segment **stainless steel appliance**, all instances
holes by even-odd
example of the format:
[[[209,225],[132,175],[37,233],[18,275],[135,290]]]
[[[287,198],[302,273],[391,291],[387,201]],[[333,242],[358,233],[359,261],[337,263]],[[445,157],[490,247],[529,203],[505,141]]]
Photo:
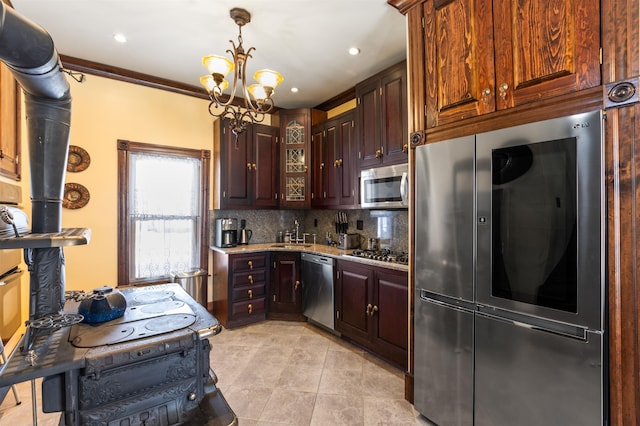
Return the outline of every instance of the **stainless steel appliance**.
[[[415,320],[415,407],[437,425],[599,425],[606,422],[604,347],[603,210],[604,203],[602,118],[600,112],[592,112],[509,128],[422,146],[416,149],[416,195]]]
[[[237,218],[220,218],[215,220],[215,238],[214,242],[217,247],[225,248],[232,247],[236,247],[238,239],[237,232]]]
[[[373,208],[382,209],[401,208],[406,209],[408,206],[408,164],[400,164],[396,165],[386,166],[362,171],[360,183],[360,203],[362,208],[367,209]]]
[[[304,252],[300,254],[302,263],[301,268],[303,287],[303,297],[304,305],[303,314],[307,317],[309,321],[320,325],[330,330],[334,330],[334,283],[333,278],[334,260],[330,257],[312,254]]]
[[[356,248],[360,247],[360,234],[356,233],[342,233],[338,235],[338,239],[337,248],[344,250]]]

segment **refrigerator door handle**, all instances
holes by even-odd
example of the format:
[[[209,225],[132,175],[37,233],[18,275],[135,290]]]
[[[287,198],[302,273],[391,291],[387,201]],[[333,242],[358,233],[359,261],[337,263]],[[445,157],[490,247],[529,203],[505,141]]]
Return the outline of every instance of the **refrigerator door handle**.
[[[587,333],[588,329],[574,325],[552,322],[531,317],[526,317],[517,313],[499,310],[493,307],[481,305],[477,305],[477,315],[511,324],[518,327],[527,328],[532,330],[550,333],[583,341],[587,341],[588,337]]]
[[[441,295],[436,293],[433,293],[423,289],[420,289],[420,300],[455,309],[462,311],[471,312],[475,311],[475,307],[472,302],[446,296]]]

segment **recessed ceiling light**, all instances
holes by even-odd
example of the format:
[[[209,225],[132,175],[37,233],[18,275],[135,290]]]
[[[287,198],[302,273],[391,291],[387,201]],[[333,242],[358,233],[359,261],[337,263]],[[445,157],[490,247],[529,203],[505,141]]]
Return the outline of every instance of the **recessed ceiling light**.
[[[356,47],[351,47],[348,52],[349,52],[350,55],[354,56],[359,54],[360,53],[360,49]]]
[[[290,90],[291,92],[296,93],[300,90],[296,87],[292,87]]]
[[[125,35],[121,33],[115,33],[113,36],[114,40],[120,43],[126,43],[127,41],[127,39]]]

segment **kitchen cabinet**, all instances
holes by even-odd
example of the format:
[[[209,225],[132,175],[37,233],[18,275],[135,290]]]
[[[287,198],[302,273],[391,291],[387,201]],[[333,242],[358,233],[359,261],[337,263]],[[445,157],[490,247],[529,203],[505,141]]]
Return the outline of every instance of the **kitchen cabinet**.
[[[407,111],[407,81],[406,60],[396,65],[357,84],[355,89],[357,102],[357,136],[359,143],[358,166],[362,169],[408,162]]]
[[[16,180],[21,180],[20,154],[20,97],[17,83],[12,74],[4,64],[0,64],[0,175]]]
[[[296,252],[271,252],[271,270],[268,313],[268,318],[273,319],[298,320],[304,321],[305,319],[302,313],[302,296],[300,262],[300,253]]]
[[[280,133],[282,137],[281,149],[280,178],[280,207],[284,208],[301,209],[309,208],[311,204],[311,180],[310,176],[311,146],[311,131],[312,123],[323,121],[326,117],[326,112],[310,109],[297,109],[293,110],[283,110],[279,112],[280,126]]]
[[[264,320],[266,316],[266,291],[268,284],[268,272],[267,263],[268,253],[264,252],[245,254],[225,254],[213,250],[212,312],[224,327],[231,328]]]
[[[354,110],[350,110],[312,128],[312,175],[313,187],[311,201],[311,207],[351,207],[356,205],[357,199],[357,180],[355,170],[355,154],[356,150]]]
[[[600,85],[600,4],[598,0],[573,1],[561,0],[550,2],[543,0],[520,2],[509,0],[460,0],[446,1],[428,0],[408,10],[409,34],[409,51],[420,53],[412,56],[410,74],[424,77],[424,84],[416,84],[415,88],[424,88],[425,92],[411,95],[419,98],[423,96],[426,104],[426,127],[430,128],[468,118],[511,108],[536,101],[594,87]],[[412,101],[415,109],[423,109]]]
[[[337,264],[336,297],[336,329],[345,337],[367,348],[403,368],[407,368],[408,326],[408,272],[338,259]]]
[[[221,125],[221,156],[220,167],[221,171],[220,206],[224,209],[236,208],[241,209],[246,208],[261,209],[278,207],[278,128],[259,124],[248,125],[245,131],[236,136],[230,130],[224,119]]]

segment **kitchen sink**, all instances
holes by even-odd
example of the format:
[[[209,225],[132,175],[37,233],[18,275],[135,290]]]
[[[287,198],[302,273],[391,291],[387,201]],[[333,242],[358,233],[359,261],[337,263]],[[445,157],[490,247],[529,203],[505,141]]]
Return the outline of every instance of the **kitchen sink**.
[[[279,243],[275,244],[272,244],[271,247],[278,248],[303,248],[310,247],[312,244],[289,243],[288,243]]]

